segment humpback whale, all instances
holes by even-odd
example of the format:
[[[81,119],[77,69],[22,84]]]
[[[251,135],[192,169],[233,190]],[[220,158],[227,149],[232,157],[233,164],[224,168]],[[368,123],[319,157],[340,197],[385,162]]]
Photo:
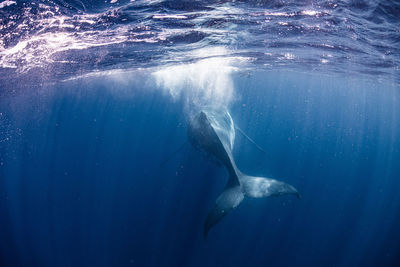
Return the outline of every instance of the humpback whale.
[[[227,169],[229,176],[227,183],[223,191],[216,200],[214,206],[207,215],[204,225],[204,237],[206,238],[210,229],[214,226],[225,216],[239,205],[245,197],[258,198],[291,194],[296,195],[299,199],[300,196],[296,189],[292,186],[283,182],[264,177],[260,177],[250,176],[241,172],[236,165],[232,152],[235,138],[235,126],[231,116],[227,110],[213,109],[205,109],[190,118],[187,130],[189,142],[196,148],[202,150],[213,157]]]

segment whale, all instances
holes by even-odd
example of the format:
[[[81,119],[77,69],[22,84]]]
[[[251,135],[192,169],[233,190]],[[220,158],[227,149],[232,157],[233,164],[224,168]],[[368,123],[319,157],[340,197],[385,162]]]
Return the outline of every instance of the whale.
[[[187,133],[189,142],[197,149],[202,151],[225,167],[229,175],[226,185],[223,191],[217,198],[213,207],[209,212],[205,220],[203,232],[204,238],[206,238],[210,230],[223,218],[240,204],[246,197],[253,198],[261,198],[273,196],[294,195],[300,198],[298,191],[292,185],[273,179],[265,177],[250,176],[240,171],[235,162],[233,155],[233,150],[235,138],[235,126],[232,118],[228,110],[215,108],[206,108],[197,113],[189,118]]]

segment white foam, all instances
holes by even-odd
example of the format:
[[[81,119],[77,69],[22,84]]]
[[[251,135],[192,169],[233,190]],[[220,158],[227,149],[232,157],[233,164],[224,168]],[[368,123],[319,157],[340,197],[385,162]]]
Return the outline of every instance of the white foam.
[[[178,15],[180,14],[175,15],[159,14],[151,16],[155,19],[187,19],[187,16],[183,15]]]
[[[200,60],[195,63],[167,66],[152,73],[159,88],[167,91],[175,100],[184,97],[188,104],[193,104],[199,106],[228,106],[234,98],[234,86],[231,74],[238,69],[233,66],[233,62],[241,58],[225,57],[220,56]],[[216,48],[212,48],[209,52],[214,55],[228,54],[224,49]],[[196,56],[207,53],[207,50],[195,51]]]
[[[0,5],[0,9],[6,7],[6,6],[10,6],[16,4],[16,2],[14,1],[6,1],[8,0],[1,2]]]

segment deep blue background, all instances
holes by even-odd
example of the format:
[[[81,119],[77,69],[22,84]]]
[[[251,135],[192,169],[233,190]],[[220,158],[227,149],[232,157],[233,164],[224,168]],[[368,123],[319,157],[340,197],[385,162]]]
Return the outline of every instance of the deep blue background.
[[[175,101],[166,93],[158,89],[145,76],[86,78],[32,89],[0,99],[1,140],[0,145],[0,266],[327,266],[397,266],[400,262],[400,115],[399,86],[339,76],[323,76],[281,72],[256,72],[249,76],[234,76],[234,82],[238,96],[230,108],[234,122],[268,152],[264,155],[238,133],[234,152],[239,168],[250,175],[262,175],[284,181],[295,186],[302,195],[301,201],[290,196],[264,199],[247,199],[213,229],[205,241],[202,232],[204,219],[227,181],[227,173],[189,145],[164,165],[160,166],[186,139],[187,102],[185,98]]]

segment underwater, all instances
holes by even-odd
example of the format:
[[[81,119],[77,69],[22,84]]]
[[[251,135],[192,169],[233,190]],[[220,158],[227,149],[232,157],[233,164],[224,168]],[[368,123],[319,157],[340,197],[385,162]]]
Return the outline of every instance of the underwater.
[[[0,0],[0,266],[174,266],[400,266],[400,2],[395,0],[174,0]]]

